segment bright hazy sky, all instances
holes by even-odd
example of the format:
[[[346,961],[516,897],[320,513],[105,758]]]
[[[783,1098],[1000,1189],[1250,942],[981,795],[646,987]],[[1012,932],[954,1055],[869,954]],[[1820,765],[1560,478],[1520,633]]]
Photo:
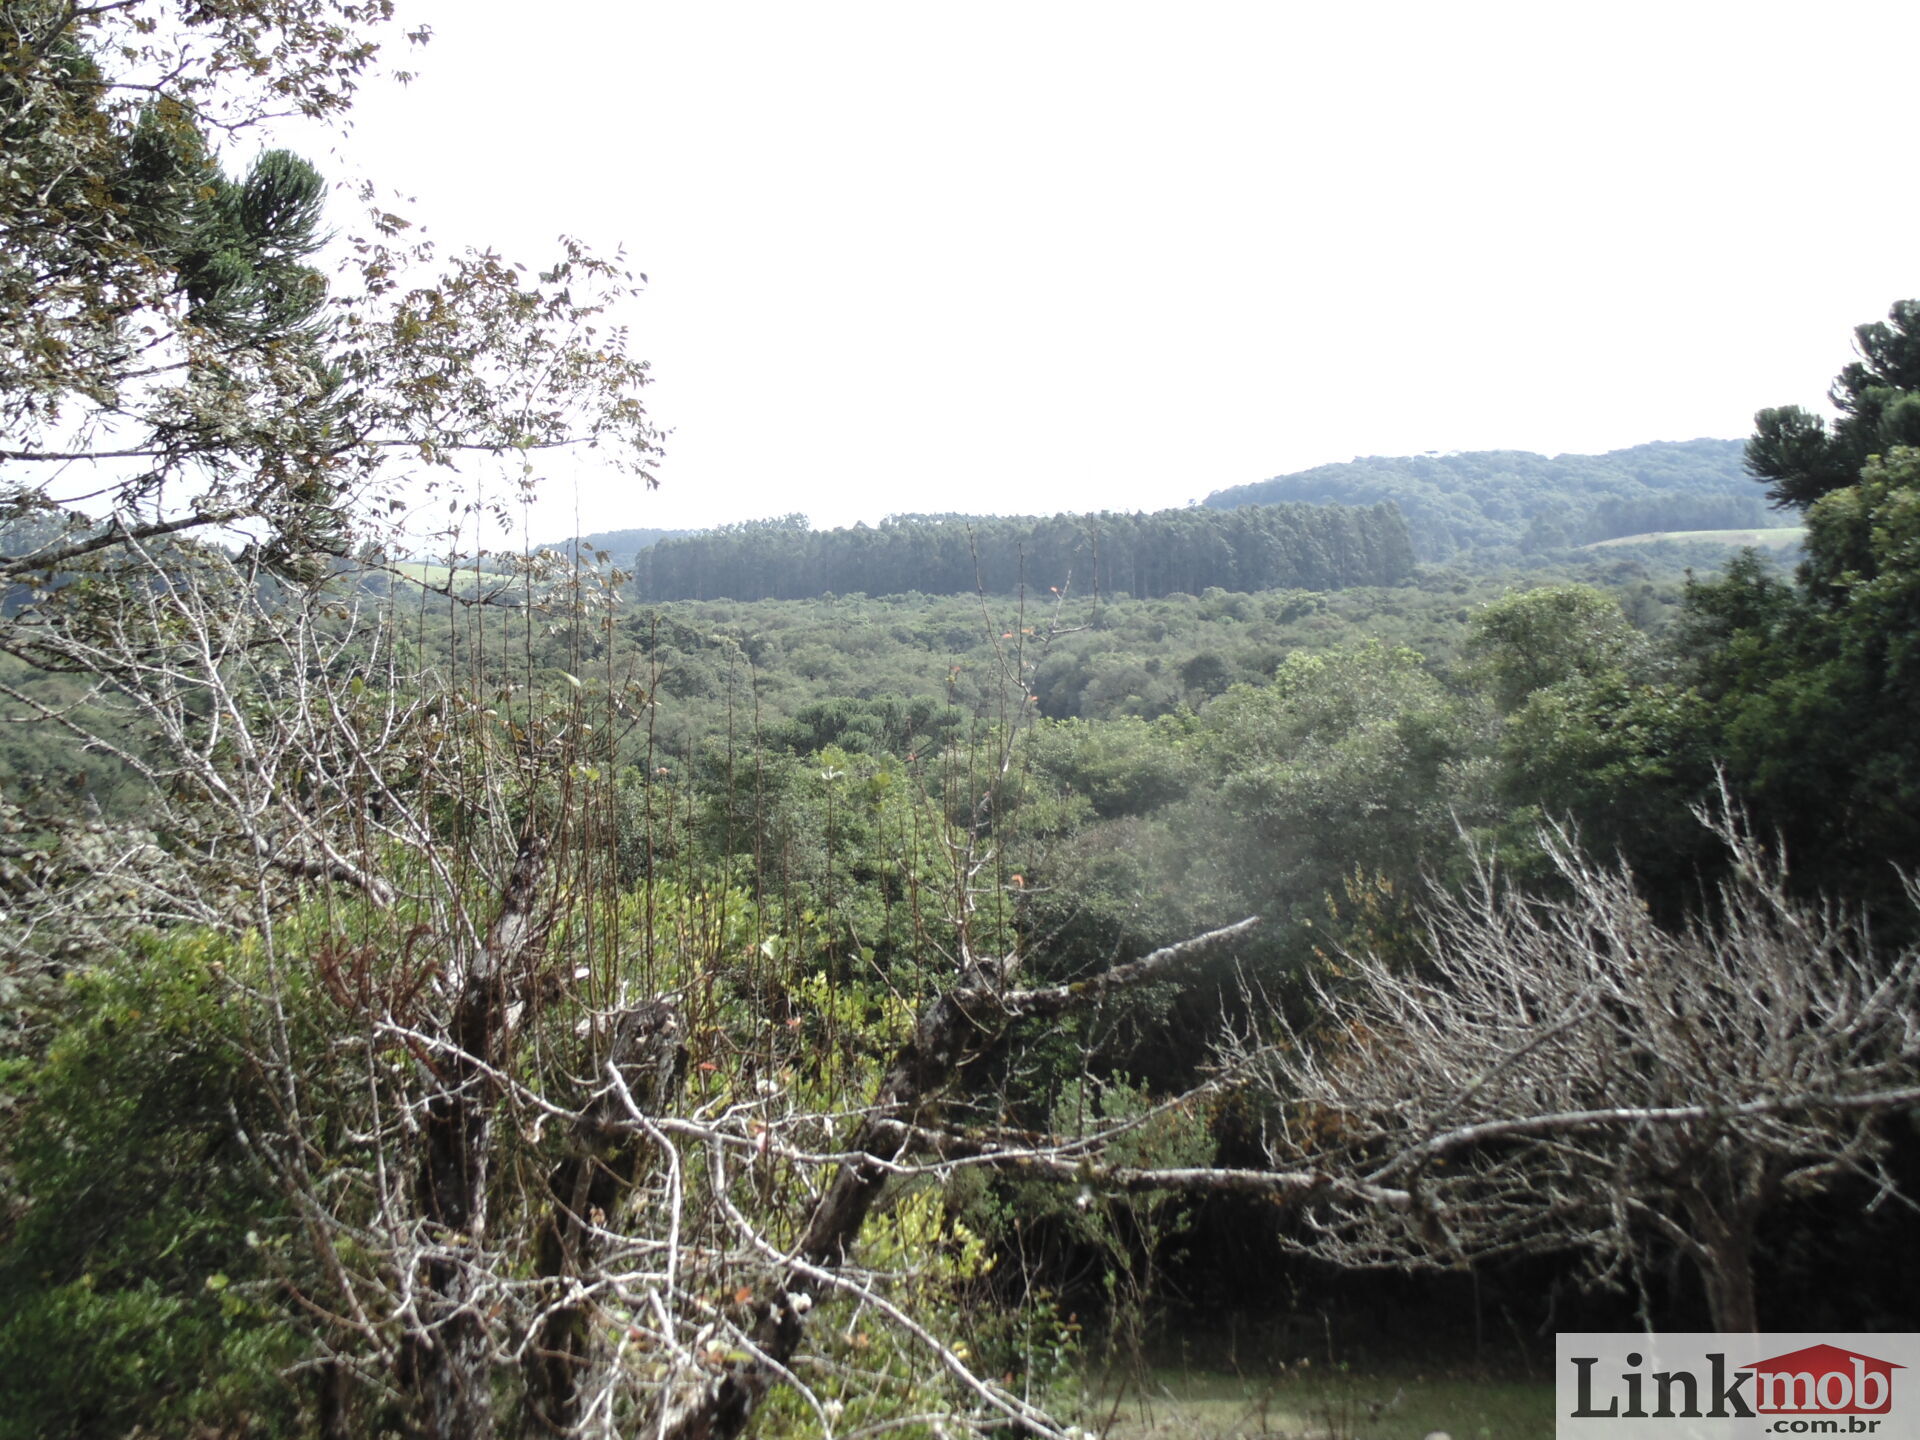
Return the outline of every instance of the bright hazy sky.
[[[671,436],[657,493],[643,494],[561,464],[533,538],[624,526],[690,527],[799,510],[828,525],[908,511],[1034,512],[1175,506],[1219,488],[1357,455],[1490,448],[1591,452],[1657,439],[1744,435],[1759,405],[1818,402],[1859,324],[1920,289],[1920,190],[1909,173],[1920,5],[1901,3],[1329,3],[731,0],[402,0],[402,22],[432,25],[415,84],[368,91],[347,154],[368,177],[409,196],[435,236],[540,263],[561,231],[626,254],[652,283],[625,316],[656,376],[648,404]]]

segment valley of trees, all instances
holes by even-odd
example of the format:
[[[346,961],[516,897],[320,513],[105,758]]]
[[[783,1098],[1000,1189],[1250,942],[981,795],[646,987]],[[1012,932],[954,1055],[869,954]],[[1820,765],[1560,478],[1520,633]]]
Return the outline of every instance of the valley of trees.
[[[1098,1429],[1085,1376],[1223,1314],[1367,1336],[1366,1313],[1411,1310],[1457,1338],[1491,1317],[1521,1357],[1558,1328],[1912,1328],[1920,1028],[1912,874],[1920,867],[1920,452],[1903,443],[1920,395],[1913,305],[1861,330],[1838,427],[1763,410],[1737,494],[1807,526],[1798,568],[1750,552],[1709,573],[1641,554],[1521,555],[1531,511],[1455,535],[1403,495],[1043,521],[926,517],[822,535],[786,521],[652,544],[634,576],[557,553],[474,555],[462,468],[533,485],[546,450],[586,440],[645,483],[660,455],[617,306],[626,272],[569,243],[544,271],[431,249],[379,208],[322,270],[318,173],[282,151],[230,175],[214,146],[280,110],[340,112],[376,56],[387,7],[304,0],[86,6],[0,5],[0,583],[0,1437],[383,1437],[1033,1434]],[[397,517],[451,507],[446,555],[488,583],[408,575]],[[1643,446],[1644,479],[1722,449]]]

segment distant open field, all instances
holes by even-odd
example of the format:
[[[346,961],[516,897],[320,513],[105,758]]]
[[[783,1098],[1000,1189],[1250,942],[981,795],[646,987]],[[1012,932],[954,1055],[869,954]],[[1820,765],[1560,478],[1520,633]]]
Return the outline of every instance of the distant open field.
[[[393,566],[398,572],[425,585],[443,587],[447,585],[448,579],[453,572],[445,565],[411,561],[402,561]]]
[[[1734,529],[1651,532],[1615,538],[1580,547],[1587,550],[1669,541],[1692,543],[1722,544],[1731,547],[1752,547],[1784,549],[1800,543],[1804,537],[1804,527],[1781,527],[1760,529]]]
[[[414,561],[400,561],[392,567],[399,574],[424,586],[439,590],[451,589],[460,593],[472,592],[478,580],[486,582],[486,588],[491,591],[516,583],[508,575],[483,572],[477,577],[470,565],[452,569],[440,563]]]

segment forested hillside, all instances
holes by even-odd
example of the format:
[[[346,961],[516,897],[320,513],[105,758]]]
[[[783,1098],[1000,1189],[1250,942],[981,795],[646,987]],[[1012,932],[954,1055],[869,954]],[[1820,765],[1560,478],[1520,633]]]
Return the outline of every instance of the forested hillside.
[[[800,514],[662,541],[636,556],[633,590],[640,599],[798,599],[828,594],[1011,593],[1026,585],[1153,597],[1218,588],[1246,591],[1293,587],[1323,590],[1394,583],[1410,573],[1414,557],[1404,522],[1391,505],[1341,506],[1291,504],[1255,506],[1229,512],[1193,508],[1137,514],[1032,517],[891,516],[876,526],[816,532]]]
[[[1394,502],[1405,516],[1417,557],[1430,562],[1463,553],[1537,552],[1647,532],[1751,528],[1783,523],[1744,470],[1741,441],[1701,439],[1687,442],[1656,442],[1598,455],[1545,456],[1521,451],[1493,451],[1392,458],[1367,457],[1225,489],[1206,496],[1205,506],[1222,509],[1296,501],[1361,505]]]

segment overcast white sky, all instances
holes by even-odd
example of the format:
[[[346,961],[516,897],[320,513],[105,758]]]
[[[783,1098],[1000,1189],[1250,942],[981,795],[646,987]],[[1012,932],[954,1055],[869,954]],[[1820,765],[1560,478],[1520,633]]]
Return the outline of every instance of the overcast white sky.
[[[659,491],[644,495],[563,466],[534,536],[640,525],[689,527],[798,510],[833,525],[904,511],[1038,512],[1176,506],[1215,489],[1356,455],[1489,448],[1590,452],[1659,439],[1743,435],[1759,405],[1818,402],[1859,324],[1920,289],[1920,191],[1907,172],[1920,6],[1902,3],[1215,3],[682,0],[401,0],[403,22],[433,26],[414,85],[368,91],[349,155],[372,179],[406,194],[443,243],[484,243],[534,264],[562,231],[626,253],[652,284],[626,317],[657,376],[649,406],[671,435]]]

